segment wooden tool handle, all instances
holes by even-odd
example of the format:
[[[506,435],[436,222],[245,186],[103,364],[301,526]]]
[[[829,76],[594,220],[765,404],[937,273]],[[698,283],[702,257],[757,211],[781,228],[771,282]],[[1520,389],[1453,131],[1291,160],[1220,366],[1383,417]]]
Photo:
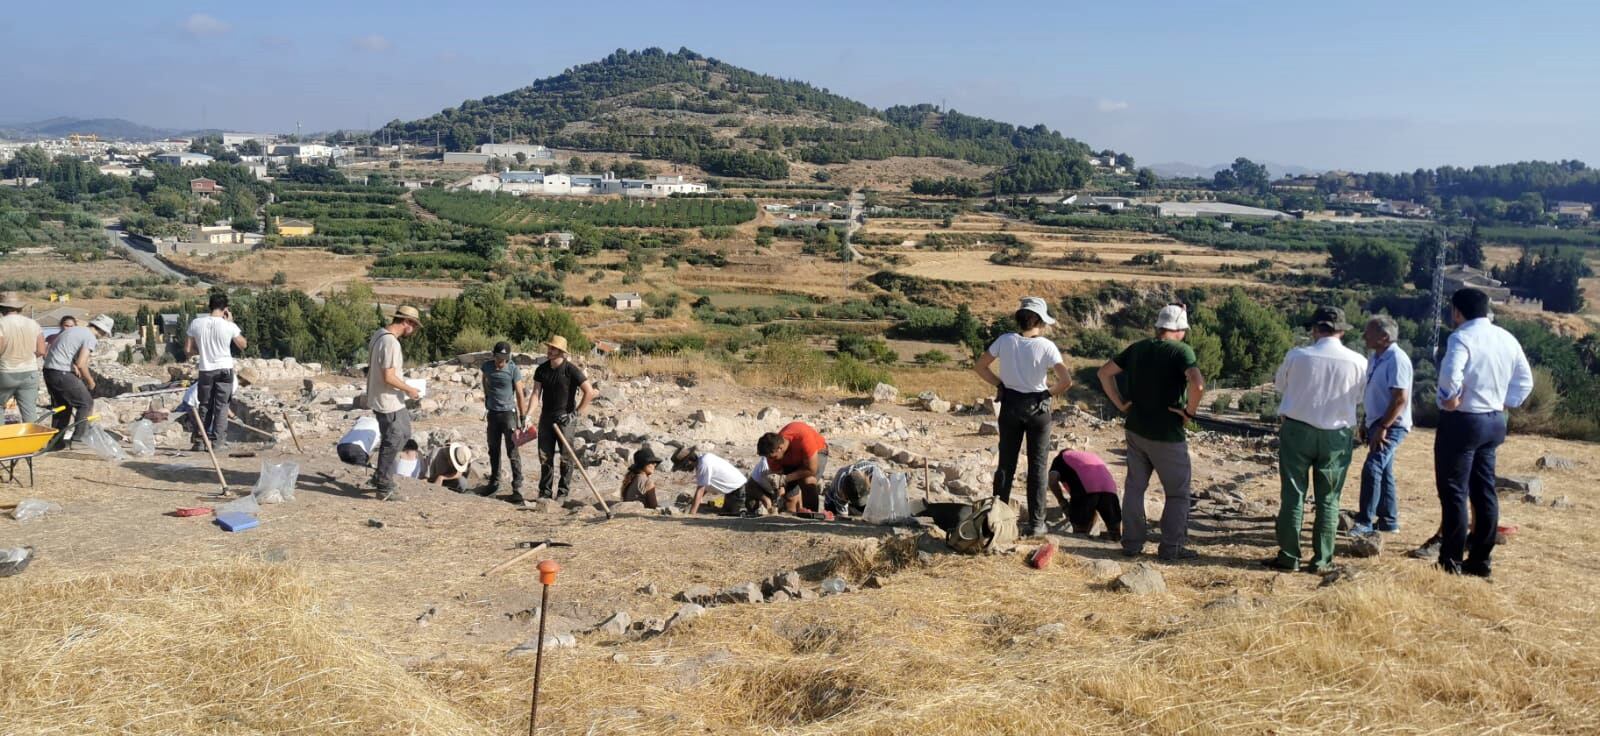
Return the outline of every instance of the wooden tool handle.
[[[498,564],[486,571],[482,573],[482,576],[490,576],[506,569],[522,561],[531,557],[544,549],[548,546],[545,542],[534,547],[524,551],[513,557]]]

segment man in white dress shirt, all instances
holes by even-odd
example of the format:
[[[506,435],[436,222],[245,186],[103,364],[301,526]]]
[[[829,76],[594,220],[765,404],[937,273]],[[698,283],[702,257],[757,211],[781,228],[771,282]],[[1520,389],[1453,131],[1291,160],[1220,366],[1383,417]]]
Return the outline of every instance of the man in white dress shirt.
[[[1495,545],[1499,514],[1495,485],[1496,450],[1506,437],[1506,408],[1520,406],[1533,391],[1533,374],[1521,346],[1511,334],[1491,322],[1489,298],[1484,291],[1466,287],[1451,295],[1452,320],[1456,328],[1450,337],[1439,370],[1437,401],[1441,412],[1434,450],[1436,482],[1441,508],[1439,567],[1448,573],[1490,577],[1491,554]]]
[[[1304,567],[1315,574],[1331,570],[1337,530],[1340,495],[1352,456],[1358,405],[1362,399],[1367,362],[1364,356],[1344,346],[1341,336],[1350,328],[1340,307],[1318,307],[1311,320],[1313,344],[1290,350],[1276,375],[1276,385],[1283,398],[1278,411],[1282,419],[1279,452],[1281,504],[1276,523],[1277,555],[1262,562],[1269,567],[1290,572]],[[1300,557],[1300,541],[1308,474],[1315,497],[1312,555],[1308,561]]]

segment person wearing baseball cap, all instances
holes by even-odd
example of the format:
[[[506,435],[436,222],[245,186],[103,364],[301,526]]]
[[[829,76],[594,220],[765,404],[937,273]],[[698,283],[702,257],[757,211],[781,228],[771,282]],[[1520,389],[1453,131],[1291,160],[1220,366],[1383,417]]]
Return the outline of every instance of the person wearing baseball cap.
[[[498,492],[501,476],[501,452],[503,446],[511,469],[511,501],[517,505],[525,502],[522,492],[524,478],[519,449],[515,441],[516,434],[524,425],[529,412],[527,391],[518,365],[512,359],[511,344],[502,340],[493,346],[490,359],[483,362],[480,367],[486,408],[487,433],[490,468],[489,478],[478,490],[479,495],[490,496]]]
[[[368,344],[369,362],[366,393],[368,404],[378,422],[380,437],[378,457],[369,486],[380,494],[381,500],[404,500],[398,493],[394,477],[395,465],[402,447],[411,435],[411,415],[404,401],[419,398],[420,391],[406,382],[401,372],[404,358],[400,340],[416,333],[421,327],[421,315],[415,307],[407,305],[396,308],[389,325],[378,330],[371,337]]]
[[[0,293],[0,410],[11,398],[16,400],[21,420],[25,423],[33,423],[38,417],[38,390],[40,382],[38,359],[44,357],[48,351],[41,327],[38,322],[20,313],[25,304],[16,292]]]
[[[1276,524],[1277,554],[1262,563],[1271,568],[1288,572],[1303,568],[1313,573],[1332,572],[1341,491],[1353,453],[1358,407],[1362,401],[1368,360],[1342,343],[1343,334],[1350,328],[1340,307],[1318,306],[1309,321],[1313,344],[1291,349],[1276,373],[1275,386],[1282,396],[1278,412],[1282,420],[1279,445],[1280,505]],[[1315,497],[1315,515],[1310,559],[1302,558],[1300,544],[1308,477]]]
[[[1042,297],[1025,297],[1014,315],[1019,331],[1000,336],[977,360],[974,370],[985,381],[999,390],[999,466],[994,477],[994,494],[1001,502],[1009,502],[1020,450],[1026,440],[1028,463],[1028,518],[1018,525],[1021,536],[1038,536],[1046,531],[1046,500],[1048,455],[1051,447],[1051,399],[1065,393],[1072,384],[1070,374],[1055,343],[1042,335],[1047,327],[1055,324]]]
[[[1127,468],[1122,503],[1122,545],[1125,556],[1141,555],[1148,535],[1144,498],[1153,474],[1160,479],[1165,500],[1160,523],[1159,559],[1170,561],[1193,559],[1199,555],[1187,547],[1192,468],[1185,427],[1197,414],[1204,392],[1204,382],[1194,350],[1184,340],[1190,327],[1184,305],[1168,304],[1157,313],[1154,336],[1134,343],[1099,368],[1098,378],[1105,395],[1125,417],[1124,430],[1127,454]]]
[[[574,418],[585,411],[597,392],[588,378],[569,358],[567,338],[556,334],[544,343],[547,349],[546,361],[534,370],[533,380],[540,390],[534,395],[534,404],[539,410],[537,446],[540,460],[539,494],[541,498],[565,497],[569,495],[574,469],[570,460],[562,458],[562,448],[555,432],[558,428],[565,436]]]
[[[93,414],[95,381],[89,366],[90,358],[100,339],[109,336],[115,327],[110,315],[102,314],[90,320],[88,327],[74,326],[62,331],[50,346],[44,360],[43,375],[52,406],[68,408],[53,415],[52,426],[60,431],[54,441],[57,449],[68,449],[71,444],[66,432]]]

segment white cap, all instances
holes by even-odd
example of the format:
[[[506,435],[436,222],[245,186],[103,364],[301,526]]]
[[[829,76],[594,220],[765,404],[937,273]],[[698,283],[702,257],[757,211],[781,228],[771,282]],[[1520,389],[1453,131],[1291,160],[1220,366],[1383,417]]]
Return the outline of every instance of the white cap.
[[[106,314],[101,314],[90,320],[90,325],[97,328],[104,334],[109,336],[112,332],[114,328],[114,323],[113,318]]]
[[[1049,315],[1046,303],[1043,298],[1035,297],[1026,297],[1021,300],[1020,309],[1036,313],[1046,325],[1053,325],[1058,322]]]
[[[1182,306],[1176,305],[1167,305],[1159,311],[1156,322],[1156,327],[1161,330],[1176,331],[1184,331],[1189,329],[1186,310]]]

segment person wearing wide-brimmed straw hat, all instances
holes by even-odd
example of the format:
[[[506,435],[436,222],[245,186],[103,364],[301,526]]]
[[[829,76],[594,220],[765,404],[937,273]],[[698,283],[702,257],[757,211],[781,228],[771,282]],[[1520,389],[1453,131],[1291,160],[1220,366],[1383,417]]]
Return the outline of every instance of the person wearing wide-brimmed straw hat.
[[[412,335],[421,328],[421,315],[414,306],[400,306],[394,311],[390,324],[374,333],[369,342],[369,362],[366,393],[368,404],[379,423],[380,440],[378,458],[369,486],[379,492],[383,500],[402,500],[395,489],[394,470],[401,449],[411,434],[411,417],[404,400],[420,398],[420,391],[406,382],[401,372],[404,360],[400,339]]]
[[[442,485],[457,492],[467,491],[467,478],[473,457],[472,449],[464,443],[453,442],[437,450],[430,461],[426,479],[428,483]]]
[[[39,323],[21,314],[25,304],[16,292],[0,293],[0,410],[10,398],[16,400],[20,416],[24,423],[34,423],[38,415],[39,359],[47,355],[47,347]]]
[[[541,498],[562,497],[569,495],[573,472],[570,459],[563,459],[561,447],[555,431],[558,427],[566,435],[574,418],[585,411],[597,392],[585,374],[569,359],[567,338],[557,334],[545,342],[547,361],[535,369],[533,379],[540,389],[535,394],[534,403],[539,412],[537,445],[540,461],[539,494]]]

